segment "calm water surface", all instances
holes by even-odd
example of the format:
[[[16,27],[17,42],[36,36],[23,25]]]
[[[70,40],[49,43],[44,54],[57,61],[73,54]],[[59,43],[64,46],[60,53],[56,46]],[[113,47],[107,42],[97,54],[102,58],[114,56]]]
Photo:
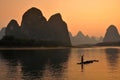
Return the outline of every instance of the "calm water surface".
[[[120,47],[96,47],[94,48],[81,48],[63,49],[59,49],[33,50],[0,50],[0,80],[120,80]],[[94,60],[99,60],[99,62],[97,62],[81,66],[82,65],[76,64],[80,62],[80,59],[81,55],[84,55],[84,59],[87,60],[91,60],[96,59]]]

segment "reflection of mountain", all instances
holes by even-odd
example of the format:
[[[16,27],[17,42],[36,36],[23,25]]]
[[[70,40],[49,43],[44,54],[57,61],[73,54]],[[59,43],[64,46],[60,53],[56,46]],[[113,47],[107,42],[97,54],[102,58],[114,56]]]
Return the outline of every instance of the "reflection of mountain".
[[[6,30],[5,32],[6,36],[13,36],[14,38],[21,39],[25,39],[39,41],[41,41],[52,42],[50,43],[54,42],[57,44],[55,45],[64,46],[70,46],[71,44],[68,31],[67,26],[67,25],[63,20],[61,14],[58,13],[54,15],[53,14],[47,22],[46,18],[43,15],[41,11],[38,9],[33,7],[33,8],[30,9],[25,12],[22,18],[21,25],[22,26],[19,26],[16,20],[11,20],[7,26]]]
[[[70,51],[69,49],[58,49],[54,50],[46,50],[30,51],[1,51],[2,55],[2,59],[3,59],[8,61],[8,67],[12,67],[7,69],[9,69],[9,71],[11,71],[13,70],[12,68],[14,68],[14,73],[13,71],[13,73],[11,72],[11,74],[17,73],[18,73],[17,70],[16,70],[19,65],[21,66],[21,70],[23,79],[28,80],[38,79],[42,78],[47,64],[47,68],[48,67],[50,68],[48,69],[52,74],[53,75],[57,75],[62,77],[62,71],[63,73],[66,65],[67,65],[66,61],[67,62]]]
[[[106,57],[111,68],[113,69],[117,67],[118,65],[119,54],[119,50],[116,48],[110,48],[106,49]]]
[[[72,45],[76,45],[85,44],[95,44],[101,42],[102,42],[103,37],[102,39],[102,37],[98,38],[94,37],[89,37],[87,34],[86,36],[81,32],[79,31],[76,36],[72,36],[72,35],[73,34],[69,33]]]

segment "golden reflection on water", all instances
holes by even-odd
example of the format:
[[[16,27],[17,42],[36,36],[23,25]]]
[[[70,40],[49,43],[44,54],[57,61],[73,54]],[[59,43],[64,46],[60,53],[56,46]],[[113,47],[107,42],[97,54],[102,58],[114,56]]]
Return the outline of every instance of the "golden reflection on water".
[[[23,52],[16,50],[18,51],[0,51],[0,79],[3,80],[33,80],[31,79],[38,80],[120,80],[120,47],[96,47],[92,48],[73,48],[69,51],[68,49],[55,49],[43,50],[21,51]],[[84,56],[84,60],[99,60],[99,62],[95,62],[90,64],[84,64],[81,66],[80,64],[76,64],[79,63],[81,59],[80,59],[83,54]]]
[[[89,48],[77,49],[73,49],[72,51],[72,55],[71,53],[68,67],[68,71],[69,79],[67,80],[76,80],[74,79],[79,80],[114,80],[114,77],[117,80],[119,80],[120,78],[119,73],[120,75],[120,47],[110,48],[112,47],[108,48],[110,47],[106,47],[104,48]],[[81,65],[75,65],[77,64],[75,63],[80,61],[80,56],[83,55],[84,53],[85,59],[86,60],[95,60],[93,59],[99,60],[99,62],[85,65],[83,65],[83,69],[82,70]]]

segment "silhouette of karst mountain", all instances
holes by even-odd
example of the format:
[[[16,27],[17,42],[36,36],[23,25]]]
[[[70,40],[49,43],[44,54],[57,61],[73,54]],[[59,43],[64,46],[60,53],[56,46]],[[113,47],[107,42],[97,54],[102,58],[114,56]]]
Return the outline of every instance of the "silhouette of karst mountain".
[[[55,42],[58,44],[56,45],[63,46],[71,46],[70,38],[69,35],[67,25],[63,20],[61,14],[59,13],[56,14],[51,16],[49,20],[47,22],[46,18],[45,18],[40,10],[34,7],[32,7],[32,8],[26,11],[23,15],[21,23],[21,26],[19,26],[16,20],[11,20],[7,26],[5,33],[6,36],[12,36],[19,39],[26,39],[30,40],[43,41]]]
[[[0,31],[0,39],[1,39],[5,36],[5,32],[6,28],[2,28]]]
[[[120,36],[118,31],[116,27],[117,26],[111,25],[110,25],[107,30],[103,40],[103,42],[119,42],[120,40]]]
[[[6,36],[14,36],[16,38],[23,38],[23,34],[22,33],[19,25],[16,20],[14,20],[14,19],[10,21],[6,28],[5,33]]]

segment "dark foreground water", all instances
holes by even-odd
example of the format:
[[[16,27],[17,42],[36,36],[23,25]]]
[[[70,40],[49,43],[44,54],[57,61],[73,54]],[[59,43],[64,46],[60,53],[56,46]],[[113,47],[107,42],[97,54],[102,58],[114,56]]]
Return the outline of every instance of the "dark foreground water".
[[[120,47],[98,47],[94,48],[81,48],[63,49],[52,49],[34,50],[1,50],[0,53],[0,80],[120,80]],[[84,65],[82,66],[76,63],[80,62],[80,56],[84,54],[85,61],[86,60],[91,60],[95,59],[100,61],[98,62],[97,62],[90,64]]]

